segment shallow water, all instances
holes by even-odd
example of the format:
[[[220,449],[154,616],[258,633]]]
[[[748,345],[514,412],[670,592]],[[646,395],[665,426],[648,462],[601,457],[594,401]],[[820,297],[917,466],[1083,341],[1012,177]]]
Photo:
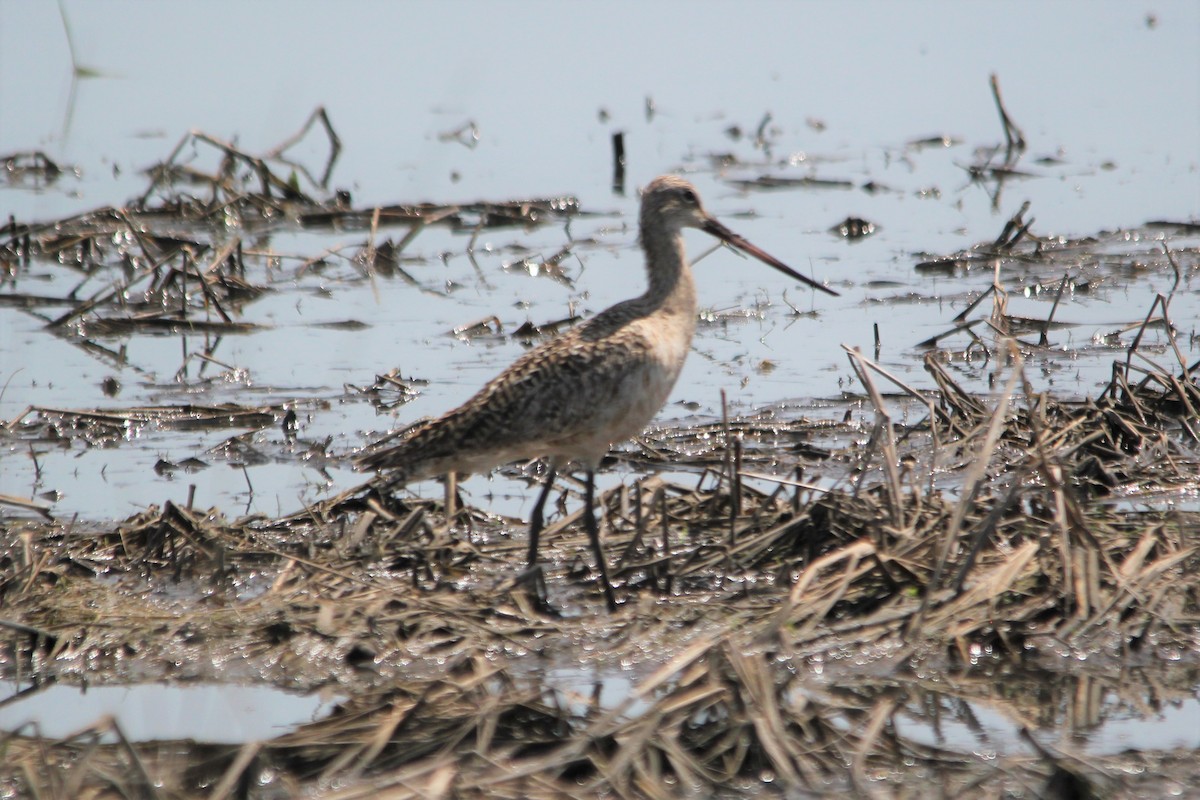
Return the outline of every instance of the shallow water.
[[[0,730],[11,733],[38,734],[53,740],[77,735],[93,725],[101,729],[100,741],[115,742],[118,736],[103,724],[110,717],[128,742],[188,740],[207,744],[235,744],[274,738],[327,715],[337,700],[314,695],[298,695],[267,686],[241,686],[234,684],[168,684],[151,683],[119,686],[95,686],[84,689],[60,683],[37,689],[6,684],[0,702]]]
[[[843,293],[839,299],[814,294],[728,252],[709,253],[696,267],[703,317],[685,370],[660,420],[719,418],[723,390],[735,415],[784,405],[799,414],[839,419],[862,390],[840,345],[873,353],[878,326],[880,363],[917,388],[931,388],[919,343],[954,326],[953,318],[993,282],[988,264],[946,274],[916,271],[917,263],[993,240],[1025,200],[1037,235],[1076,238],[1121,230],[1060,271],[1007,269],[1001,276],[1013,314],[1044,320],[1064,270],[1075,282],[1062,297],[1048,348],[1030,351],[1026,371],[1036,388],[1082,399],[1107,382],[1156,295],[1170,293],[1175,276],[1162,266],[1161,244],[1196,249],[1200,235],[1144,223],[1200,220],[1200,5],[1157,2],[1152,12],[1125,3],[1028,5],[939,3],[842,7],[836,4],[650,5],[524,3],[521,8],[446,4],[339,4],[336,15],[321,3],[155,5],[66,3],[78,61],[100,75],[75,78],[55,3],[0,5],[0,104],[0,154],[41,149],[67,169],[55,182],[0,181],[0,223],[51,220],[136,198],[147,185],[143,169],[166,158],[187,130],[201,130],[262,153],[292,134],[316,106],[326,106],[344,145],[328,187],[349,189],[356,204],[471,201],[573,195],[588,215],[531,229],[504,228],[473,234],[428,227],[405,249],[403,267],[415,280],[364,276],[344,257],[301,273],[301,264],[330,249],[349,256],[368,239],[365,230],[229,229],[253,244],[251,281],[270,288],[241,318],[262,327],[240,335],[126,334],[94,338],[118,358],[45,331],[45,319],[0,302],[0,421],[16,421],[28,406],[77,409],[196,403],[291,404],[298,414],[299,442],[289,442],[280,427],[190,430],[148,425],[101,445],[60,447],[11,439],[0,442],[0,493],[40,498],[56,516],[112,521],[170,499],[235,515],[288,513],[362,479],[342,467],[302,456],[315,443],[345,455],[385,430],[459,404],[528,346],[508,336],[460,337],[451,331],[494,314],[507,335],[521,325],[591,314],[640,291],[644,278],[636,238],[637,188],[661,172],[683,172],[696,182],[710,211],[756,244]],[[270,737],[328,711],[326,702],[262,688],[154,685],[79,689],[60,685],[0,709],[5,731],[35,719],[46,736],[62,736],[113,712],[129,738],[240,741]],[[1114,753],[1127,746],[1197,747],[1195,689],[1163,706],[1108,705],[1069,735],[1087,753]],[[923,708],[905,707],[896,724],[915,740],[1000,751],[1017,746],[1018,713],[969,697],[934,724]],[[567,663],[532,676],[573,710],[623,703],[637,680],[627,673]],[[966,169],[1003,142],[987,79],[993,72],[1031,146],[1019,165],[1028,176],[973,183]],[[36,261],[0,292],[90,297],[117,279]],[[499,514],[526,516],[534,496],[524,480],[495,474],[463,483],[467,502]],[[1200,358],[1198,269],[1193,253],[1170,306],[1186,361]],[[423,382],[415,399],[380,414],[357,390],[392,369]],[[984,392],[998,370],[960,335],[948,342],[950,372],[968,388]],[[565,284],[530,274],[519,261],[547,257],[570,245]],[[624,131],[629,183],[624,194],[612,191],[611,134]],[[328,149],[316,131],[288,153],[319,174]],[[843,187],[752,188],[759,177],[847,182]],[[851,216],[877,225],[871,237],[849,242],[830,230]],[[1152,329],[1144,352],[1160,364],[1173,364],[1164,336]],[[1064,701],[1044,723],[1068,731],[1073,706]],[[188,148],[182,159],[212,170],[213,151]],[[693,258],[713,246],[703,234],[687,234]],[[602,489],[631,476],[621,467],[601,477]],[[808,479],[824,485],[841,479],[815,467]],[[204,462],[198,469],[155,470],[188,459]],[[446,134],[474,123],[479,139]],[[1154,503],[1195,503],[1195,497],[1166,496]],[[378,232],[398,241],[406,227]]]
[[[1104,756],[1133,751],[1200,749],[1200,700],[1161,666],[1133,670],[1125,676],[1084,665],[1066,671],[1029,669],[992,675],[986,664],[929,678],[930,665],[922,665],[923,678],[874,667],[877,684],[841,669],[802,667],[792,689],[797,702],[820,701],[830,692],[865,691],[886,687],[902,690],[908,698],[893,717],[896,733],[906,741],[986,758],[1030,752],[1018,731],[1027,727],[1042,745],[1071,753]],[[58,739],[72,737],[94,726],[105,742],[115,741],[118,735],[104,726],[110,716],[126,740],[133,742],[189,740],[196,743],[229,744],[271,740],[327,718],[341,699],[322,693],[301,695],[266,686],[206,683],[149,683],[82,688],[60,683],[38,689],[7,683],[0,699],[0,731]],[[557,659],[552,664],[514,663],[516,683],[537,686],[544,702],[577,720],[613,713],[620,720],[634,720],[651,712],[656,694],[638,695],[637,688],[651,675],[653,665],[609,665]],[[855,724],[851,717],[843,718],[848,728]],[[999,691],[987,691],[993,680]]]
[[[914,272],[915,262],[992,239],[1025,199],[1037,233],[1076,236],[1200,214],[1200,110],[1177,99],[1200,93],[1196,6],[1178,2],[1148,13],[1119,5],[1100,15],[1067,4],[1039,10],[1038,26],[1004,7],[935,4],[850,14],[829,6],[757,5],[735,18],[715,7],[642,9],[529,7],[541,31],[537,56],[522,55],[529,17],[508,12],[464,17],[441,6],[344,5],[335,18],[265,3],[236,11],[241,23],[229,30],[221,11],[138,7],[139,47],[122,47],[131,8],[68,6],[79,62],[100,74],[75,80],[56,7],[6,5],[0,67],[20,63],[30,69],[0,69],[0,100],[29,111],[0,119],[0,140],[11,149],[39,149],[71,168],[53,185],[0,185],[0,204],[20,221],[42,220],[122,201],[146,187],[140,169],[165,158],[185,131],[196,128],[265,151],[294,131],[316,105],[326,105],[344,144],[329,185],[351,189],[356,205],[573,194],[593,216],[531,230],[486,230],[467,258],[468,234],[428,228],[404,252],[423,293],[399,279],[366,281],[343,260],[297,278],[299,264],[331,247],[357,248],[365,232],[274,231],[255,240],[276,256],[252,277],[273,291],[249,305],[245,319],[262,329],[218,340],[197,334],[104,336],[99,343],[126,356],[122,366],[43,331],[41,319],[0,306],[0,418],[11,420],[28,405],[73,408],[188,402],[326,402],[329,407],[301,417],[300,437],[347,453],[378,432],[458,404],[524,349],[520,341],[466,341],[448,332],[494,314],[506,329],[597,311],[640,290],[644,277],[634,238],[638,186],[660,171],[683,170],[697,182],[711,210],[753,241],[843,292],[842,298],[819,297],[726,252],[712,254],[696,267],[701,302],[717,319],[702,326],[663,419],[681,418],[680,402],[703,414],[718,414],[722,389],[735,413],[788,399],[828,398],[858,387],[839,344],[871,350],[878,325],[882,363],[919,387],[929,386],[915,344],[952,326],[952,317],[992,281],[988,268],[937,276]],[[197,502],[275,514],[357,478],[335,468],[327,479],[308,470],[251,465],[248,476],[220,465],[193,476],[159,477],[147,470],[157,459],[200,458],[223,437],[160,432],[141,446],[42,454],[40,479],[20,444],[0,464],[5,493],[60,492],[53,512],[114,519],[149,503],[182,498],[184,482],[197,484]],[[1100,276],[1087,293],[1069,291],[1055,317],[1067,323],[1030,367],[1041,387],[1085,397],[1109,378],[1112,353],[1095,339],[1140,319],[1174,277],[1157,271],[1124,282]],[[1021,166],[1031,177],[972,184],[964,168],[1003,140],[987,80],[999,75],[1007,104],[1031,143]],[[395,417],[378,415],[345,389],[392,369],[429,382]],[[226,58],[169,76],[152,66],[219,32]],[[564,266],[574,288],[506,267],[529,255],[547,256],[574,242]],[[9,289],[62,294],[78,275],[37,265]],[[1012,313],[1044,319],[1053,296],[1023,297],[1027,276],[1006,274]],[[763,176],[848,181],[851,188],[743,189],[738,182]],[[629,189],[621,196],[611,190],[610,133],[625,132]],[[318,174],[328,146],[315,131],[289,153]],[[875,235],[849,243],[829,230],[850,215],[876,223]],[[994,366],[965,356],[953,367],[964,384],[984,384]],[[1178,322],[1200,317],[1189,274],[1171,309]],[[336,59],[305,59],[303,42],[354,42]],[[477,126],[478,141],[441,136],[469,120]],[[216,163],[211,149],[183,152],[201,168]],[[1152,256],[1164,232],[1127,248]],[[688,234],[693,257],[712,246],[705,236]],[[933,135],[955,137],[949,146],[908,144]],[[84,297],[108,284],[103,275],[78,289]],[[122,384],[115,398],[100,389],[109,376]],[[641,58],[613,58],[613,41]],[[231,369],[198,361],[203,351]],[[327,328],[350,319],[366,328]],[[982,28],[996,47],[977,46]]]

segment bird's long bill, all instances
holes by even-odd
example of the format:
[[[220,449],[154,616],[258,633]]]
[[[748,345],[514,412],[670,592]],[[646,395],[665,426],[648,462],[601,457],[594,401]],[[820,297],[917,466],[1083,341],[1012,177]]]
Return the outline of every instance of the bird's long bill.
[[[834,296],[839,296],[839,293],[795,271],[785,264],[731,231],[722,224],[709,216],[701,229],[706,232],[756,258],[783,273],[814,288]]]

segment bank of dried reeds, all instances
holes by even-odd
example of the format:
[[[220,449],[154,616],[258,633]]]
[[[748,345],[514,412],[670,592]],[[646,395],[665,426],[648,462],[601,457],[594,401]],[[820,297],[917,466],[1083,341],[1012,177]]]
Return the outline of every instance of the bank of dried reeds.
[[[572,487],[545,536],[547,590],[561,617],[530,607],[522,568],[524,525],[469,506],[449,519],[438,501],[393,495],[370,482],[286,516],[231,519],[221,510],[167,502],[109,526],[73,520],[9,520],[0,547],[0,661],[5,677],[32,693],[57,682],[245,679],[299,691],[329,690],[344,698],[333,715],[268,740],[236,746],[131,741],[112,720],[57,740],[29,727],[0,734],[0,794],[53,798],[684,797],[757,793],[782,797],[1119,796],[1132,774],[1151,787],[1200,779],[1190,754],[1140,752],[1086,757],[1045,734],[1065,717],[1084,730],[1114,707],[1179,701],[1195,689],[1200,611],[1200,512],[1158,498],[1191,498],[1197,490],[1198,369],[1175,348],[1168,297],[1160,297],[1113,366],[1111,383],[1090,399],[1064,399],[1031,390],[1023,365],[1052,325],[1028,326],[1008,315],[998,276],[989,318],[962,323],[936,340],[965,333],[996,365],[990,394],[964,390],[935,349],[924,362],[937,390],[916,391],[856,350],[848,353],[864,391],[841,400],[847,415],[835,423],[776,413],[652,431],[613,455],[638,471],[602,496],[605,546],[625,605],[610,616],[598,597]],[[4,302],[65,308],[45,322],[96,349],[87,331],[152,326],[238,331],[237,308],[264,290],[246,277],[241,239],[204,243],[173,223],[171,233],[146,233],[151,218],[198,225],[220,214],[371,229],[371,243],[354,256],[365,269],[399,268],[398,255],[424,225],[532,224],[576,209],[570,200],[355,211],[341,199],[319,203],[271,170],[284,148],[260,158],[203,134],[192,134],[156,172],[139,202],[51,225],[10,225],[0,244],[6,263],[51,256],[74,260],[85,277],[94,264],[128,261],[125,280],[86,299],[9,294]],[[31,408],[5,425],[5,434],[47,443],[79,437],[98,445],[141,427],[288,427],[291,407],[222,405],[94,410]],[[977,757],[919,734],[950,720],[972,727],[972,704],[983,704],[1020,723],[1031,745],[1017,754]],[[1019,218],[1004,240],[941,261],[1051,258]],[[216,173],[199,174],[174,163],[183,146],[212,146],[224,155]],[[1167,369],[1145,358],[1138,345],[1155,325],[1167,333],[1176,364]],[[544,680],[549,670],[565,665],[595,677],[593,686],[566,691]],[[602,702],[603,685],[615,675],[631,675],[626,699]],[[411,226],[399,243],[378,244],[375,229],[391,220]],[[184,178],[197,182],[207,197],[157,196]],[[1088,671],[1063,666],[1062,654],[1087,655]],[[338,461],[321,446],[304,457]],[[46,511],[28,498],[0,498]]]

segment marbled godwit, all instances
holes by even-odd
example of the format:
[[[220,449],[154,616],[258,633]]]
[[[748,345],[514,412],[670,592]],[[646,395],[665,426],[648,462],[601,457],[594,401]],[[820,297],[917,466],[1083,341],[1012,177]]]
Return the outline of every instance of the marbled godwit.
[[[594,508],[594,472],[612,444],[638,434],[663,406],[681,370],[696,327],[697,303],[692,272],[686,261],[682,228],[698,228],[753,256],[793,278],[834,296],[838,293],[810,280],[727,229],[704,211],[694,187],[679,177],[663,176],[653,180],[641,195],[640,242],[645,254],[649,285],[643,295],[614,305],[566,333],[526,353],[460,407],[385,438],[356,460],[355,468],[390,471],[383,481],[385,487],[445,474],[486,471],[512,461],[546,457],[550,466],[531,516],[528,556],[530,566],[536,565],[539,535],[544,525],[544,508],[558,470],[573,461],[587,470],[584,521],[609,609],[617,605],[608,576]]]

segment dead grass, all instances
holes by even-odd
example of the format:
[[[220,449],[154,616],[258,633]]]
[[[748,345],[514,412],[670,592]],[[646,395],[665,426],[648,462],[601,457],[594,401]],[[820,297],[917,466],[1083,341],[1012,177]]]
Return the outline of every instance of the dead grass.
[[[1041,734],[1064,718],[1097,720],[1101,693],[1121,708],[1186,701],[1198,682],[1200,513],[1183,501],[1198,490],[1196,369],[1175,346],[1169,296],[1159,297],[1114,360],[1111,383],[1092,398],[1061,399],[1031,390],[1023,364],[1045,342],[1054,318],[1024,324],[1008,315],[1001,272],[1021,258],[1042,268],[1075,244],[1044,243],[1019,214],[998,241],[941,262],[961,265],[977,257],[995,265],[991,313],[933,338],[925,364],[937,391],[916,391],[859,351],[847,351],[862,386],[839,423],[773,413],[652,431],[613,454],[639,474],[603,495],[605,546],[625,605],[612,616],[602,610],[571,486],[545,536],[548,590],[563,616],[539,615],[523,590],[524,524],[468,507],[447,521],[438,502],[387,494],[370,482],[284,517],[230,519],[220,510],[167,502],[108,527],[81,520],[8,520],[0,544],[0,664],[7,679],[36,691],[55,682],[245,679],[303,691],[329,686],[345,698],[331,716],[272,739],[235,746],[130,741],[111,719],[59,740],[27,728],[0,734],[0,793],[53,798],[680,797],[758,793],[779,797],[1078,796],[1121,796],[1134,779],[1152,794],[1168,780],[1200,781],[1190,754],[1136,751],[1087,757]],[[427,225],[529,225],[578,210],[571,199],[353,210],[343,197],[319,202],[273,170],[285,147],[259,158],[203,134],[191,134],[159,168],[140,202],[47,225],[11,224],[0,248],[8,268],[49,256],[76,265],[82,285],[99,266],[124,262],[126,279],[85,299],[8,294],[4,302],[60,309],[45,324],[97,349],[88,331],[194,327],[237,333],[239,309],[266,290],[247,277],[242,242],[204,243],[176,223],[169,236],[150,220],[196,223],[224,214],[371,230],[370,241],[353,255],[363,269],[399,269],[399,252]],[[80,438],[97,445],[141,426],[193,428],[288,426],[289,407],[216,405],[104,409],[27,408],[3,433],[38,445]],[[975,704],[991,707],[1026,728],[1034,747],[985,759],[911,733],[967,718]],[[539,671],[562,661],[635,676],[634,689],[620,703],[601,702],[601,691],[569,696],[541,681]],[[996,363],[994,391],[982,396],[960,387],[935,348],[964,333]],[[212,174],[184,168],[175,160],[185,147],[215,147],[222,159]],[[1170,368],[1145,358],[1141,342],[1149,329],[1166,332]],[[381,403],[413,382],[392,374],[357,392]],[[410,227],[398,243],[380,244],[377,228],[400,220]],[[1060,654],[1087,655],[1091,669],[1074,669]],[[204,200],[178,191],[183,180],[203,188]]]
[[[1177,412],[1192,400],[1176,376],[1110,387],[1094,402],[1066,404],[1020,391],[1021,366],[1014,357],[1009,382],[990,399],[960,395],[944,373],[929,417],[907,428],[889,421],[882,405],[866,448],[832,457],[852,461],[848,484],[824,492],[720,472],[719,455],[695,485],[652,476],[605,494],[606,539],[627,604],[610,618],[587,580],[584,535],[569,513],[551,531],[553,596],[573,615],[544,618],[529,608],[517,584],[521,525],[468,511],[447,529],[436,503],[381,496],[368,484],[287,518],[227,521],[218,513],[169,505],[133,517],[110,532],[42,522],[10,527],[0,594],[14,621],[3,656],[20,679],[38,684],[133,659],[148,673],[157,665],[232,653],[261,677],[311,689],[332,682],[349,694],[333,716],[269,741],[226,748],[98,743],[99,728],[53,743],[26,732],[7,737],[8,781],[58,796],[76,786],[137,796],[282,796],[304,789],[328,797],[613,795],[668,798],[706,787],[748,787],[768,776],[781,791],[916,796],[921,770],[936,770],[947,788],[1043,784],[1061,769],[1094,786],[1116,778],[1122,759],[1006,758],[989,765],[907,739],[895,723],[922,694],[921,664],[945,663],[954,683],[924,702],[985,697],[1036,727],[1043,712],[1021,697],[996,698],[993,681],[973,683],[968,665],[1068,651],[1116,660],[1193,647],[1200,622],[1200,592],[1185,576],[1196,570],[1200,514],[1116,500],[1136,491],[1195,489],[1194,453]],[[581,712],[521,675],[519,653],[607,648],[611,657],[645,661],[646,642],[671,657],[653,665],[626,702],[611,708],[590,699]],[[890,470],[887,464],[927,458],[930,441],[960,465],[958,491],[930,490],[920,469]],[[849,648],[893,664],[885,676],[840,671],[835,684],[814,683],[810,669]],[[739,419],[720,435],[777,438],[781,430]],[[266,770],[279,777],[266,789],[255,778]],[[875,365],[853,353],[865,378]]]

